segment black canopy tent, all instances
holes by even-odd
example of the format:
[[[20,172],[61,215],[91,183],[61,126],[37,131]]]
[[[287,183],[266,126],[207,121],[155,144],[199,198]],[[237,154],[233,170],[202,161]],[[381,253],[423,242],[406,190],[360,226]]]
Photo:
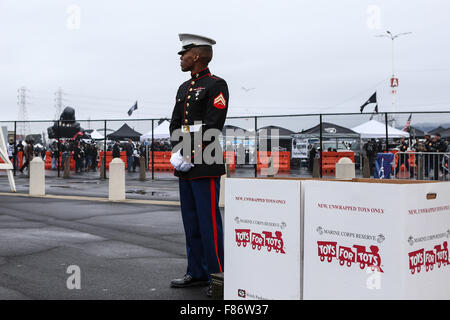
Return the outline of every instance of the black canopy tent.
[[[266,140],[267,146],[267,151],[272,151],[271,139],[278,139],[279,147],[286,150],[291,151],[292,136],[295,132],[285,128],[277,126],[266,126],[258,129],[258,137],[261,146],[261,141]],[[262,135],[265,132],[266,136]],[[265,150],[260,150],[263,151]]]
[[[244,133],[244,134],[248,132],[249,131],[245,129],[237,126],[231,125],[225,125],[222,130],[222,134],[224,137],[227,136],[227,133],[232,133],[234,137],[235,136],[239,136],[236,134],[240,133]]]
[[[360,134],[348,128],[331,123],[323,122],[322,125],[322,136],[325,138],[358,138]],[[320,124],[304,131],[296,134],[298,135],[316,137],[320,137]]]
[[[134,141],[139,141],[142,134],[134,130],[125,123],[123,126],[116,131],[112,133],[107,135],[107,138],[113,140],[126,140],[130,138]]]
[[[322,137],[324,142],[329,141],[335,141],[336,149],[340,149],[339,146],[339,141],[346,140],[350,140],[357,141],[359,145],[359,150],[361,147],[360,138],[360,134],[348,128],[342,126],[326,122],[322,122]],[[320,138],[320,124],[319,124],[311,128],[303,131],[294,135],[294,139],[298,139],[301,140],[315,138],[315,140]],[[353,146],[352,151],[362,151],[358,150],[358,146],[356,146],[352,143]]]
[[[332,123],[326,122],[322,122],[322,143],[329,141],[333,141],[332,146],[337,150],[346,149],[350,147],[349,145],[343,146],[341,142],[345,140],[351,140],[351,150],[355,152],[355,159],[359,158],[362,151],[362,144],[360,140],[360,134],[348,128]],[[293,151],[292,156],[294,158],[302,158],[304,159],[308,157],[309,151],[308,151],[314,143],[319,143],[321,134],[320,129],[320,124],[293,135],[293,144],[296,145],[292,147]],[[329,145],[323,145],[325,151]],[[358,166],[361,159],[360,159],[356,162]]]
[[[273,137],[271,136],[278,137],[281,139],[291,139],[291,135],[295,133],[295,132],[285,128],[277,126],[266,126],[258,129],[258,134],[262,134],[260,133],[263,132],[264,129],[268,137]],[[274,130],[278,130],[278,134],[276,131]]]

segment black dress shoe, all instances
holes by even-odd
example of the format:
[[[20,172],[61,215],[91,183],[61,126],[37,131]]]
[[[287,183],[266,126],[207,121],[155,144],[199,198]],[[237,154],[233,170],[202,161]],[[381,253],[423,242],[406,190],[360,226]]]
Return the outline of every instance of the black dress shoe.
[[[206,295],[209,297],[212,297],[212,286],[211,283],[206,291]]]
[[[173,279],[171,282],[171,287],[176,287],[180,288],[194,286],[205,286],[209,284],[209,280],[195,279],[189,275],[185,275],[183,278],[179,279]]]

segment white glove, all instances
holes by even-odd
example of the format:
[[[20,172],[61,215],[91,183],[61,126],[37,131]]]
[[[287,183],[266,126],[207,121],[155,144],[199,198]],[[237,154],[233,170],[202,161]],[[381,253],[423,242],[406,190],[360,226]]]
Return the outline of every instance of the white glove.
[[[178,171],[186,172],[190,170],[190,169],[195,166],[191,163],[188,163],[186,162],[181,154],[181,153],[180,149],[178,152],[172,154],[170,161],[173,167]]]

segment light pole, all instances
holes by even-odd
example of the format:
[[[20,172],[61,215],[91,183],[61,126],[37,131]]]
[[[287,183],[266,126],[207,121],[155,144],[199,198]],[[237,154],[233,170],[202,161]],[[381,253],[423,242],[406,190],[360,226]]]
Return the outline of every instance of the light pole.
[[[395,101],[396,87],[398,87],[398,79],[395,75],[394,62],[394,40],[399,37],[403,35],[411,34],[413,32],[408,32],[400,33],[395,35],[390,32],[391,31],[386,31],[387,34],[383,34],[375,36],[377,37],[387,37],[391,39],[392,45],[392,76],[390,81],[390,85],[392,89],[392,112],[394,113],[391,118],[390,121],[391,122],[393,127],[395,127]]]

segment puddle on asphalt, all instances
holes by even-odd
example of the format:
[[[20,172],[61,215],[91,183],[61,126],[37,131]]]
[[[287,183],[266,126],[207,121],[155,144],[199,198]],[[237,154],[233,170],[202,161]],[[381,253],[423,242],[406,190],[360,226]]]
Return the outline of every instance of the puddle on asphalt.
[[[97,184],[101,183],[97,180],[85,180],[83,181],[70,181],[70,183],[83,184]]]
[[[126,193],[136,194],[145,195],[155,196],[162,197],[167,197],[169,196],[168,193],[164,192],[158,192],[154,191],[148,192],[142,189],[134,189],[132,190],[127,190]]]

